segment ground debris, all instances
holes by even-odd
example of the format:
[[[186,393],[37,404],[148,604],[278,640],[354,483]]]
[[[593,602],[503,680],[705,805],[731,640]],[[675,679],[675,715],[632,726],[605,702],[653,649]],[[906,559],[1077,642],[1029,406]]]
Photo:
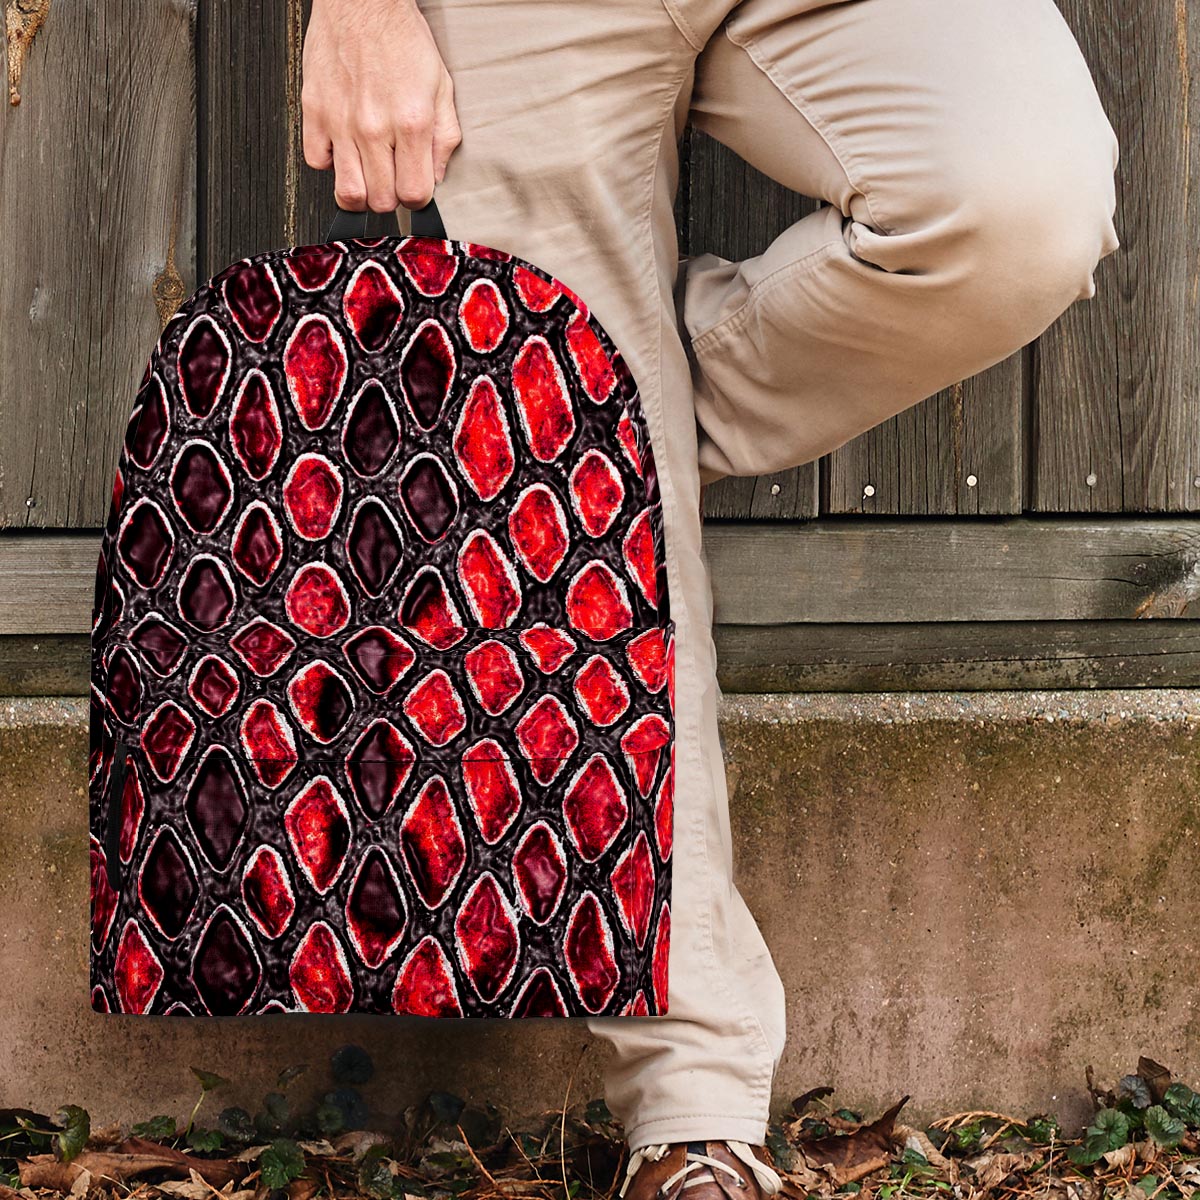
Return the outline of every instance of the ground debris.
[[[0,1200],[349,1200],[615,1200],[628,1162],[622,1130],[601,1101],[570,1104],[570,1084],[562,1108],[508,1121],[493,1104],[471,1105],[447,1092],[434,1092],[398,1119],[371,1128],[369,1100],[361,1089],[374,1073],[369,1057],[360,1047],[345,1047],[334,1056],[333,1085],[314,1108],[294,1111],[285,1089],[302,1069],[288,1068],[256,1113],[227,1106],[208,1128],[197,1121],[206,1096],[227,1084],[220,1076],[196,1070],[202,1092],[185,1125],[160,1115],[132,1127],[90,1130],[86,1111],[70,1104],[49,1117],[26,1109],[0,1110]],[[769,1127],[768,1147],[785,1184],[783,1200],[843,1198],[875,1200],[1190,1200],[1200,1188],[1200,1094],[1173,1078],[1168,1068],[1143,1056],[1136,1071],[1113,1083],[1098,1082],[1089,1066],[1084,1077],[1096,1111],[1082,1136],[1066,1139],[1056,1118],[1044,1113],[1025,1118],[986,1109],[955,1113],[920,1128],[898,1122],[907,1094],[875,1119],[834,1104],[832,1087],[811,1088]]]

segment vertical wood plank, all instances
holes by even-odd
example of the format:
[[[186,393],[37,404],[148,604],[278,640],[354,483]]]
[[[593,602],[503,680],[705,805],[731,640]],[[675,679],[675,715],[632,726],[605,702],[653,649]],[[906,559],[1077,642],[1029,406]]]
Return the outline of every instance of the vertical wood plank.
[[[675,201],[675,218],[679,253],[681,258],[692,253],[691,242],[692,233],[691,222],[691,190],[692,186],[691,173],[692,141],[696,135],[691,126],[686,125],[678,144],[678,186]]]
[[[1096,272],[1097,295],[1074,305],[1039,341],[1031,472],[1032,507],[1041,512],[1180,512],[1200,509],[1200,316],[1197,294],[1200,253],[1200,205],[1193,177],[1198,167],[1196,69],[1200,37],[1200,12],[1185,0],[1150,5],[1133,0],[1060,0],[1060,6],[1080,43],[1119,141],[1117,230],[1122,247],[1101,262]]]
[[[294,244],[313,243],[323,241],[336,206],[333,193],[334,177],[332,171],[318,171],[307,166],[303,159],[301,95],[303,37],[311,10],[311,0],[286,0],[289,11],[287,48],[290,85],[288,101],[289,127],[289,169],[295,182],[294,229],[286,231],[285,243]],[[381,233],[394,232],[397,220],[390,214],[372,214],[368,220],[368,228]]]
[[[18,105],[0,104],[0,451],[0,528],[96,528],[106,519],[120,441],[141,375],[164,318],[195,285],[194,10],[192,0],[52,0],[22,62]],[[13,0],[7,2],[10,17],[20,15]]]
[[[1024,353],[1018,353],[989,369],[936,394],[889,419],[826,456],[826,494],[823,508],[826,513],[885,515],[1002,515],[1022,511]]]
[[[206,119],[200,135],[201,187],[201,266],[210,276],[237,259],[282,247],[323,241],[334,210],[333,173],[311,170],[303,160],[301,95],[303,38],[312,0],[256,0],[234,4],[203,0],[200,33],[200,65]],[[382,232],[396,228],[393,216],[372,214],[370,230]]]
[[[287,83],[286,79],[288,19],[287,0],[240,0],[239,4],[203,0],[198,40],[203,118],[199,133],[200,193],[200,268],[208,278],[235,260],[282,246],[288,214],[286,171],[288,147]]]
[[[687,253],[696,255],[708,252],[733,260],[759,255],[782,230],[817,208],[818,202],[788,190],[751,167],[718,142],[697,130],[690,133]],[[766,477],[725,477],[705,489],[704,512],[709,517],[775,519],[810,518],[818,514],[818,463],[811,463]]]

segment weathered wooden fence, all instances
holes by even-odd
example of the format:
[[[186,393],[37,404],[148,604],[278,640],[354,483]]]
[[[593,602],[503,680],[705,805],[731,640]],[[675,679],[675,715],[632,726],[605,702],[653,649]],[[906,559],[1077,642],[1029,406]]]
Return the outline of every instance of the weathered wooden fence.
[[[924,401],[817,462],[776,476],[724,480],[708,489],[706,534],[713,571],[723,685],[728,689],[895,688],[1189,684],[1200,680],[1200,638],[1188,618],[1200,580],[1200,472],[1200,230],[1195,73],[1200,59],[1200,5],[1124,0],[1059,0],[1087,55],[1120,140],[1118,253],[1100,263],[1097,298],[1074,306],[1040,340],[992,369]],[[306,4],[293,0],[6,0],[9,103],[0,116],[0,693],[70,693],[84,689],[84,642],[97,538],[130,397],[162,315],[202,279],[237,257],[283,244],[319,239],[331,181],[302,164],[298,72]],[[815,202],[775,186],[706,137],[688,134],[678,213],[683,252],[753,253]]]

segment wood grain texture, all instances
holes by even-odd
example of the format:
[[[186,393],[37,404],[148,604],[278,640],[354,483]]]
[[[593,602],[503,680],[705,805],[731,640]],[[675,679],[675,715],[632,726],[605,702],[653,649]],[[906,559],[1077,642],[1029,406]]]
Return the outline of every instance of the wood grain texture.
[[[1200,624],[1194,621],[1086,621],[861,623],[852,627],[831,623],[799,623],[763,626],[717,625],[714,631],[720,686],[724,692],[971,691],[1026,689],[1173,687],[1200,686]]]
[[[1016,514],[1023,509],[1024,353],[1018,352],[995,366],[930,397],[869,430],[824,457],[823,514],[860,514],[872,516],[972,516]]]
[[[90,654],[88,637],[82,635],[0,636],[0,696],[87,696],[89,689]]]
[[[705,525],[705,545],[711,572],[715,622],[760,625],[796,622],[1025,621],[1197,617],[1200,605],[1200,522],[1185,519],[1097,520],[1008,517],[964,522],[950,519],[903,522],[851,519],[809,525],[752,523]]]
[[[0,635],[21,634],[85,634],[90,630],[93,595],[101,541],[98,535],[0,534]]]
[[[194,286],[195,178],[193,11],[191,0],[81,0],[52,4],[22,63],[19,105],[0,105],[0,456],[0,528],[100,526],[107,514],[119,446],[139,380],[166,313]]]
[[[1078,38],[1119,141],[1116,224],[1122,247],[1101,261],[1095,275],[1097,295],[1073,305],[1038,342],[1030,507],[1043,512],[1185,512],[1200,509],[1200,310],[1197,292],[1200,273],[1200,196],[1196,185],[1199,94],[1193,78],[1200,49],[1200,10],[1183,0],[1146,4],[1133,0],[1060,0],[1060,8]]]
[[[250,0],[241,4],[205,3],[201,6],[197,43],[203,119],[199,132],[200,198],[199,268],[208,278],[235,260],[282,246],[289,214],[286,184],[289,141],[286,74],[288,30],[287,0]]]

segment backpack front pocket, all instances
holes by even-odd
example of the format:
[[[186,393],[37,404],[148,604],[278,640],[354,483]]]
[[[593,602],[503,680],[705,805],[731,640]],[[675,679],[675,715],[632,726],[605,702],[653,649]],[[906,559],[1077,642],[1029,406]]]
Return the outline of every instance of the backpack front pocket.
[[[128,764],[122,790],[139,798],[137,821],[124,820],[127,860],[115,892],[112,935],[98,940],[100,1006],[126,1011],[228,1014],[271,1011],[400,1012],[422,1015],[589,1015],[643,1007],[664,979],[670,915],[666,899],[671,836],[673,728],[667,703],[669,630],[640,630],[605,646],[568,646],[549,627],[475,632],[458,645],[437,651],[372,629],[301,663],[297,656],[260,678],[243,663],[225,664],[243,692],[235,703],[205,712],[192,693],[215,698],[213,654],[194,646],[176,672],[181,699],[164,701],[149,713],[126,706],[134,734],[113,753]]]

